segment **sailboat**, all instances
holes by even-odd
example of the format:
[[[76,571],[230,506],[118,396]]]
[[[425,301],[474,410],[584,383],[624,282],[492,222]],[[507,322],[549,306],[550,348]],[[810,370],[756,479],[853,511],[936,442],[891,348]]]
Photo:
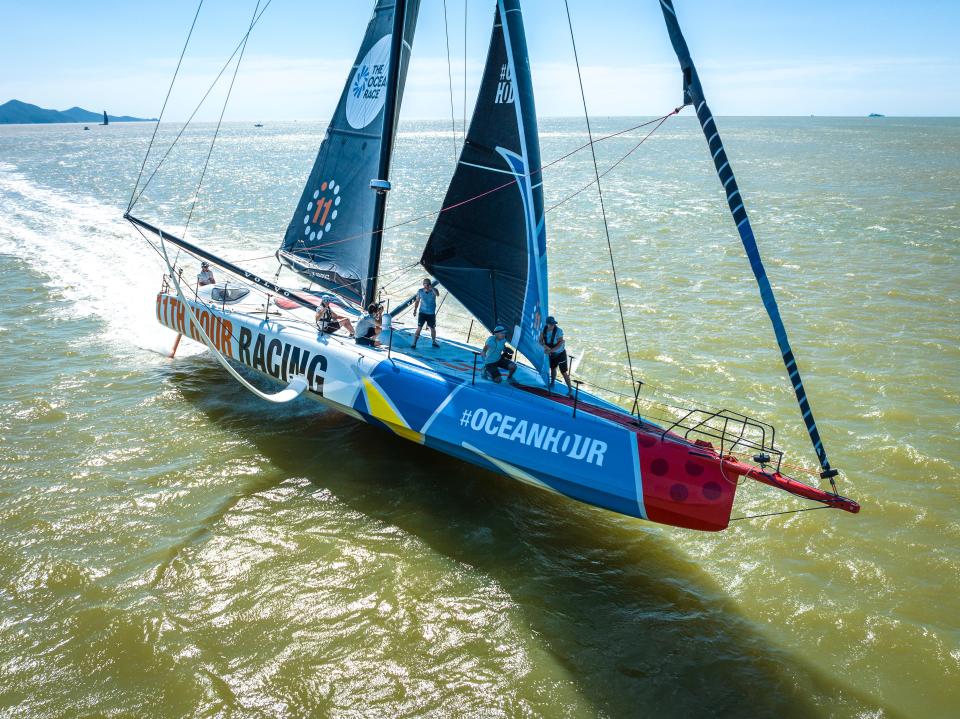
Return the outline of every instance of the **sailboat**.
[[[107,114],[105,110],[103,112],[103,122],[99,125],[105,126],[109,125],[109,122]]]
[[[702,126],[736,224],[756,277],[822,470],[830,491],[786,475],[772,426],[732,411],[695,409],[676,412],[671,421],[656,422],[640,412],[638,386],[628,407],[577,387],[572,397],[552,392],[548,363],[540,339],[549,310],[547,245],[539,141],[532,80],[520,0],[496,0],[490,42],[474,113],[440,212],[422,254],[421,265],[489,331],[502,324],[519,361],[515,385],[485,380],[476,345],[439,335],[437,348],[411,350],[412,329],[399,320],[410,300],[382,314],[381,346],[362,346],[345,332],[318,332],[313,318],[325,299],[345,318],[377,302],[386,204],[391,191],[390,170],[394,138],[419,9],[419,0],[377,0],[361,46],[277,254],[278,261],[308,282],[310,287],[288,287],[256,274],[133,214],[138,186],[124,216],[146,239],[153,236],[168,268],[156,300],[156,321],[181,335],[205,344],[225,369],[258,396],[277,404],[304,396],[405,439],[537,487],[628,516],[693,530],[718,531],[728,527],[739,482],[745,477],[827,507],[857,513],[860,505],[835,491],[836,470],[828,463],[734,178],[670,0],[660,0],[667,28],[681,65],[685,106],[692,106]],[[174,246],[230,274],[227,283],[188,287],[166,247]],[[249,384],[238,364],[283,388],[271,394]]]

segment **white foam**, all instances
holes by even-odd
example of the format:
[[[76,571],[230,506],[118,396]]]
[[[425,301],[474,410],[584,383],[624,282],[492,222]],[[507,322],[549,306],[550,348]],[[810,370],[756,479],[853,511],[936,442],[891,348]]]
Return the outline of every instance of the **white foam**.
[[[166,353],[172,345],[174,334],[155,321],[155,298],[163,272],[163,263],[122,218],[122,199],[115,205],[104,204],[90,197],[67,195],[32,182],[9,163],[0,164],[0,252],[23,260],[35,271],[49,278],[45,284],[64,299],[63,314],[69,317],[97,317],[105,323],[104,341]]]

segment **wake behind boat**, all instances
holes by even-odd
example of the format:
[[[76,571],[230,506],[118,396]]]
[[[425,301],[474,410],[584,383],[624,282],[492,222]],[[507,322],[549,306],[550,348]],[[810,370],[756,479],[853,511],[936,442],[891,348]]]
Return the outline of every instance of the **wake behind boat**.
[[[669,409],[667,421],[655,422],[640,411],[640,384],[635,383],[630,411],[578,385],[572,398],[551,392],[549,363],[541,341],[549,306],[546,238],[539,143],[532,82],[519,0],[498,0],[477,103],[459,161],[420,262],[488,332],[502,324],[520,357],[516,386],[484,379],[477,346],[449,337],[438,336],[438,346],[412,350],[414,328],[402,325],[407,302],[384,314],[380,347],[360,345],[344,332],[318,332],[314,316],[325,296],[347,317],[376,302],[393,141],[419,6],[419,1],[380,0],[277,256],[279,261],[311,283],[307,289],[282,287],[131,214],[153,174],[141,189],[139,177],[125,217],[142,233],[158,236],[168,271],[156,302],[156,320],[180,334],[204,343],[239,381],[266,400],[283,403],[303,393],[343,413],[424,445],[517,479],[603,508],[673,526],[712,531],[727,527],[739,479],[745,476],[830,507],[858,512],[854,501],[783,475],[773,427],[727,410]],[[684,72],[684,102],[695,106],[757,279],[822,468],[821,476],[833,482],[837,472],[829,466],[736,186],[670,2],[663,0],[664,17]],[[169,243],[232,274],[227,283],[187,289],[166,250]],[[253,387],[235,370],[237,363],[287,387],[271,396]]]

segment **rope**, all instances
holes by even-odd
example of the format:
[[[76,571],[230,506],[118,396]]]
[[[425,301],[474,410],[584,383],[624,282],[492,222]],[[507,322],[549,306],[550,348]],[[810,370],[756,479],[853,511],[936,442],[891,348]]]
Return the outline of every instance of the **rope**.
[[[134,206],[142,198],[147,188],[186,130],[201,107],[218,83],[223,74],[246,41],[253,29],[271,4],[273,0],[268,0],[257,16],[245,35],[238,44],[220,70],[217,75],[176,136],[141,189],[135,196],[128,207],[128,213]]]
[[[599,200],[612,272],[615,291],[627,357],[632,386],[636,386],[633,366],[617,276],[615,263],[609,229],[603,198],[598,165],[592,137],[592,133],[574,35],[568,0],[564,0],[573,51],[578,78],[594,169]]]
[[[680,107],[659,119],[658,124],[629,151],[598,176],[602,178],[611,172],[631,155],[653,134],[672,116],[677,114],[683,109]],[[550,212],[582,193],[594,185],[598,181],[591,181],[579,190],[569,195],[545,210],[545,214]]]
[[[777,516],[826,509],[831,509],[832,507],[828,505],[811,507],[801,509],[752,515],[743,516],[729,519],[730,522],[750,519]]]
[[[131,195],[127,210],[128,212],[132,209],[135,196],[154,142],[162,119],[171,94],[190,40],[198,18],[204,0],[200,0],[194,17],[180,56],[154,129],[136,181],[133,189]]]
[[[668,118],[678,113],[678,108],[667,114],[625,129],[600,137],[573,149],[536,169],[512,179],[481,193],[440,209],[406,219],[371,233],[359,233],[329,242],[318,244],[310,248],[285,250],[289,254],[301,254],[310,252],[314,249],[356,240],[378,232],[384,232],[435,217],[443,213],[457,208],[514,185],[520,179],[529,178],[567,159],[577,153],[600,142],[617,137],[656,123],[658,128]],[[620,164],[641,145],[645,138],[616,163],[601,174],[601,178]],[[250,261],[272,257],[270,256],[251,258],[242,261]],[[563,200],[549,209],[554,209],[567,200]],[[584,190],[597,182],[591,181]]]
[[[186,239],[188,229],[196,206],[198,202],[202,186],[221,126],[224,115],[228,105],[250,33],[253,28],[261,0],[257,1],[248,31],[244,38],[234,71],[221,111],[200,176],[194,196],[181,236]],[[180,252],[179,247],[174,262],[174,266],[178,260]]]
[[[456,166],[458,159],[458,147],[455,122],[451,59],[450,46],[450,40],[448,27],[447,6],[447,1],[443,0],[444,27],[445,33],[448,70],[449,97],[450,101],[452,138],[454,155],[454,165]]]
[[[193,306],[189,304],[184,296],[180,282],[169,260],[162,231],[160,236],[160,245],[163,252],[163,257],[177,292],[178,299],[185,306],[193,326],[199,333],[204,343],[213,354],[217,360],[242,386],[258,397],[267,401],[279,404],[290,402],[298,396],[306,387],[306,381],[301,378],[294,378],[285,389],[273,394],[268,394],[261,391],[240,375],[238,371],[230,365],[213,343],[196,316]]]

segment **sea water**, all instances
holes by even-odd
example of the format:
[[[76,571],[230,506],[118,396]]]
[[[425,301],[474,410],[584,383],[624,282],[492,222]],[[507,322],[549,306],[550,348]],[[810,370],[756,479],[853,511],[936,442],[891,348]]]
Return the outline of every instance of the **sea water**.
[[[143,124],[0,127],[0,714],[7,716],[659,716],[953,716],[960,705],[960,520],[957,472],[960,461],[960,120],[723,118],[719,121],[832,464],[843,470],[839,488],[864,506],[859,516],[828,510],[738,520],[719,535],[664,528],[575,503],[456,461],[308,402],[272,407],[247,394],[199,346],[186,340],[171,361],[173,335],[155,323],[153,307],[164,264],[122,218],[154,126]],[[690,116],[671,119],[602,181],[633,366],[645,399],[737,410],[774,425],[793,472],[807,480],[817,464],[700,131]],[[272,277],[278,246],[322,137],[322,124],[225,125],[197,195],[212,126],[190,128],[150,181],[136,214],[180,235],[195,197],[187,238]],[[551,300],[582,378],[629,394],[628,366],[597,193],[592,160],[582,152],[544,170]],[[443,123],[406,122],[398,135],[387,225],[418,219],[386,232],[383,281],[391,298],[403,299],[423,278],[416,266],[454,165],[454,144]],[[750,481],[739,489],[736,518],[805,508],[803,501]],[[586,142],[582,120],[543,119],[542,156],[547,163]],[[646,128],[597,145],[601,172],[636,147]],[[448,297],[438,313],[442,329],[460,338],[471,330],[465,311]],[[148,178],[179,127],[163,125],[140,184]],[[609,117],[594,123],[599,136],[642,120]]]

